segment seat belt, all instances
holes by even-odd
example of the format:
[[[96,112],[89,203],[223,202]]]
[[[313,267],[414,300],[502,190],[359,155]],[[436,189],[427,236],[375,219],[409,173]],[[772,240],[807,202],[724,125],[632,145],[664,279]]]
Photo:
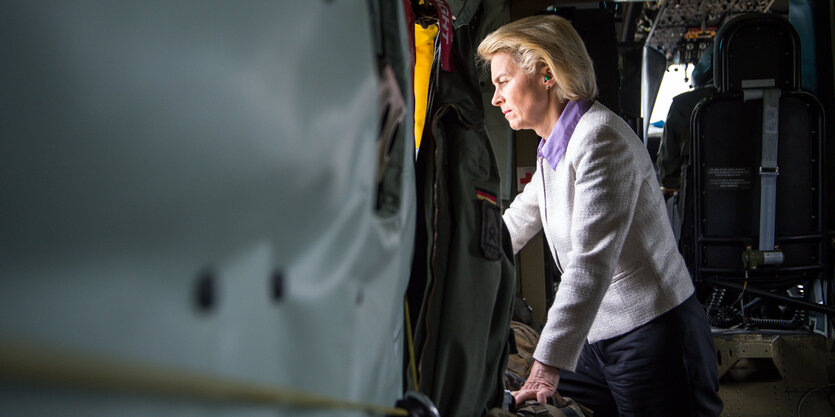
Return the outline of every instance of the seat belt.
[[[755,269],[760,265],[780,265],[783,261],[783,252],[774,245],[776,206],[776,189],[779,170],[777,163],[779,124],[779,105],[781,90],[775,87],[774,78],[763,80],[742,80],[743,101],[763,99],[762,147],[760,171],[761,188],[759,242],[759,250],[755,251],[748,247],[743,256],[743,261],[749,269]]]

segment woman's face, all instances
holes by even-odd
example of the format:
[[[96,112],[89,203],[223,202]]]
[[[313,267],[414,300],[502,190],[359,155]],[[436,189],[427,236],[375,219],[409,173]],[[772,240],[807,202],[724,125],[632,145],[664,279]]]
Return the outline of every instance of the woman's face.
[[[548,111],[548,85],[553,84],[553,79],[546,83],[544,77],[530,76],[515,64],[511,56],[506,53],[498,53],[491,58],[491,77],[496,89],[491,102],[494,106],[500,107],[511,128],[515,130],[526,129],[536,129],[546,121]]]

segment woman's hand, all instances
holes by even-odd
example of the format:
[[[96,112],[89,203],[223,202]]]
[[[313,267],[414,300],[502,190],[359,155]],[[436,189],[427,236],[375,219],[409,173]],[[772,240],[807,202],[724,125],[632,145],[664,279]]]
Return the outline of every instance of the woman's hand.
[[[554,395],[559,381],[559,369],[542,363],[536,360],[531,368],[531,370],[527,380],[520,390],[510,393],[514,396],[517,406],[521,406],[523,402],[531,399],[535,399],[542,404],[546,404],[548,399]]]

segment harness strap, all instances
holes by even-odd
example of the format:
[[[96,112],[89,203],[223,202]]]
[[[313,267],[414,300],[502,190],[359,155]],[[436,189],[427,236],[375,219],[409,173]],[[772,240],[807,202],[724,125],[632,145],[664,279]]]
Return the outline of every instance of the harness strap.
[[[762,98],[763,104],[762,147],[761,164],[759,171],[761,182],[760,220],[759,237],[759,251],[771,251],[775,249],[774,243],[776,208],[776,186],[779,169],[777,164],[779,123],[779,104],[781,92],[779,88],[773,88],[773,80],[752,80],[748,82],[743,82],[743,86],[754,86],[758,88],[746,88],[743,93],[745,101]],[[760,88],[768,85],[770,81],[771,88]]]

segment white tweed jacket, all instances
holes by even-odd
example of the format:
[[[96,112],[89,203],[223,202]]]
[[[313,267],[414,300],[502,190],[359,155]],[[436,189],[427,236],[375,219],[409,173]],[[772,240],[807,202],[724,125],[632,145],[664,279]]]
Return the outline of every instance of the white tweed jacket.
[[[676,244],[664,207],[664,201],[646,148],[624,121],[600,103],[595,102],[577,123],[562,159],[554,170],[544,158],[539,158],[533,179],[508,207],[503,216],[509,230],[514,252],[518,252],[539,230],[543,230],[550,250],[562,272],[561,281],[534,356],[540,362],[566,370],[574,371],[584,340],[592,343],[624,334],[644,324],[681,303],[694,293],[694,288]]]

